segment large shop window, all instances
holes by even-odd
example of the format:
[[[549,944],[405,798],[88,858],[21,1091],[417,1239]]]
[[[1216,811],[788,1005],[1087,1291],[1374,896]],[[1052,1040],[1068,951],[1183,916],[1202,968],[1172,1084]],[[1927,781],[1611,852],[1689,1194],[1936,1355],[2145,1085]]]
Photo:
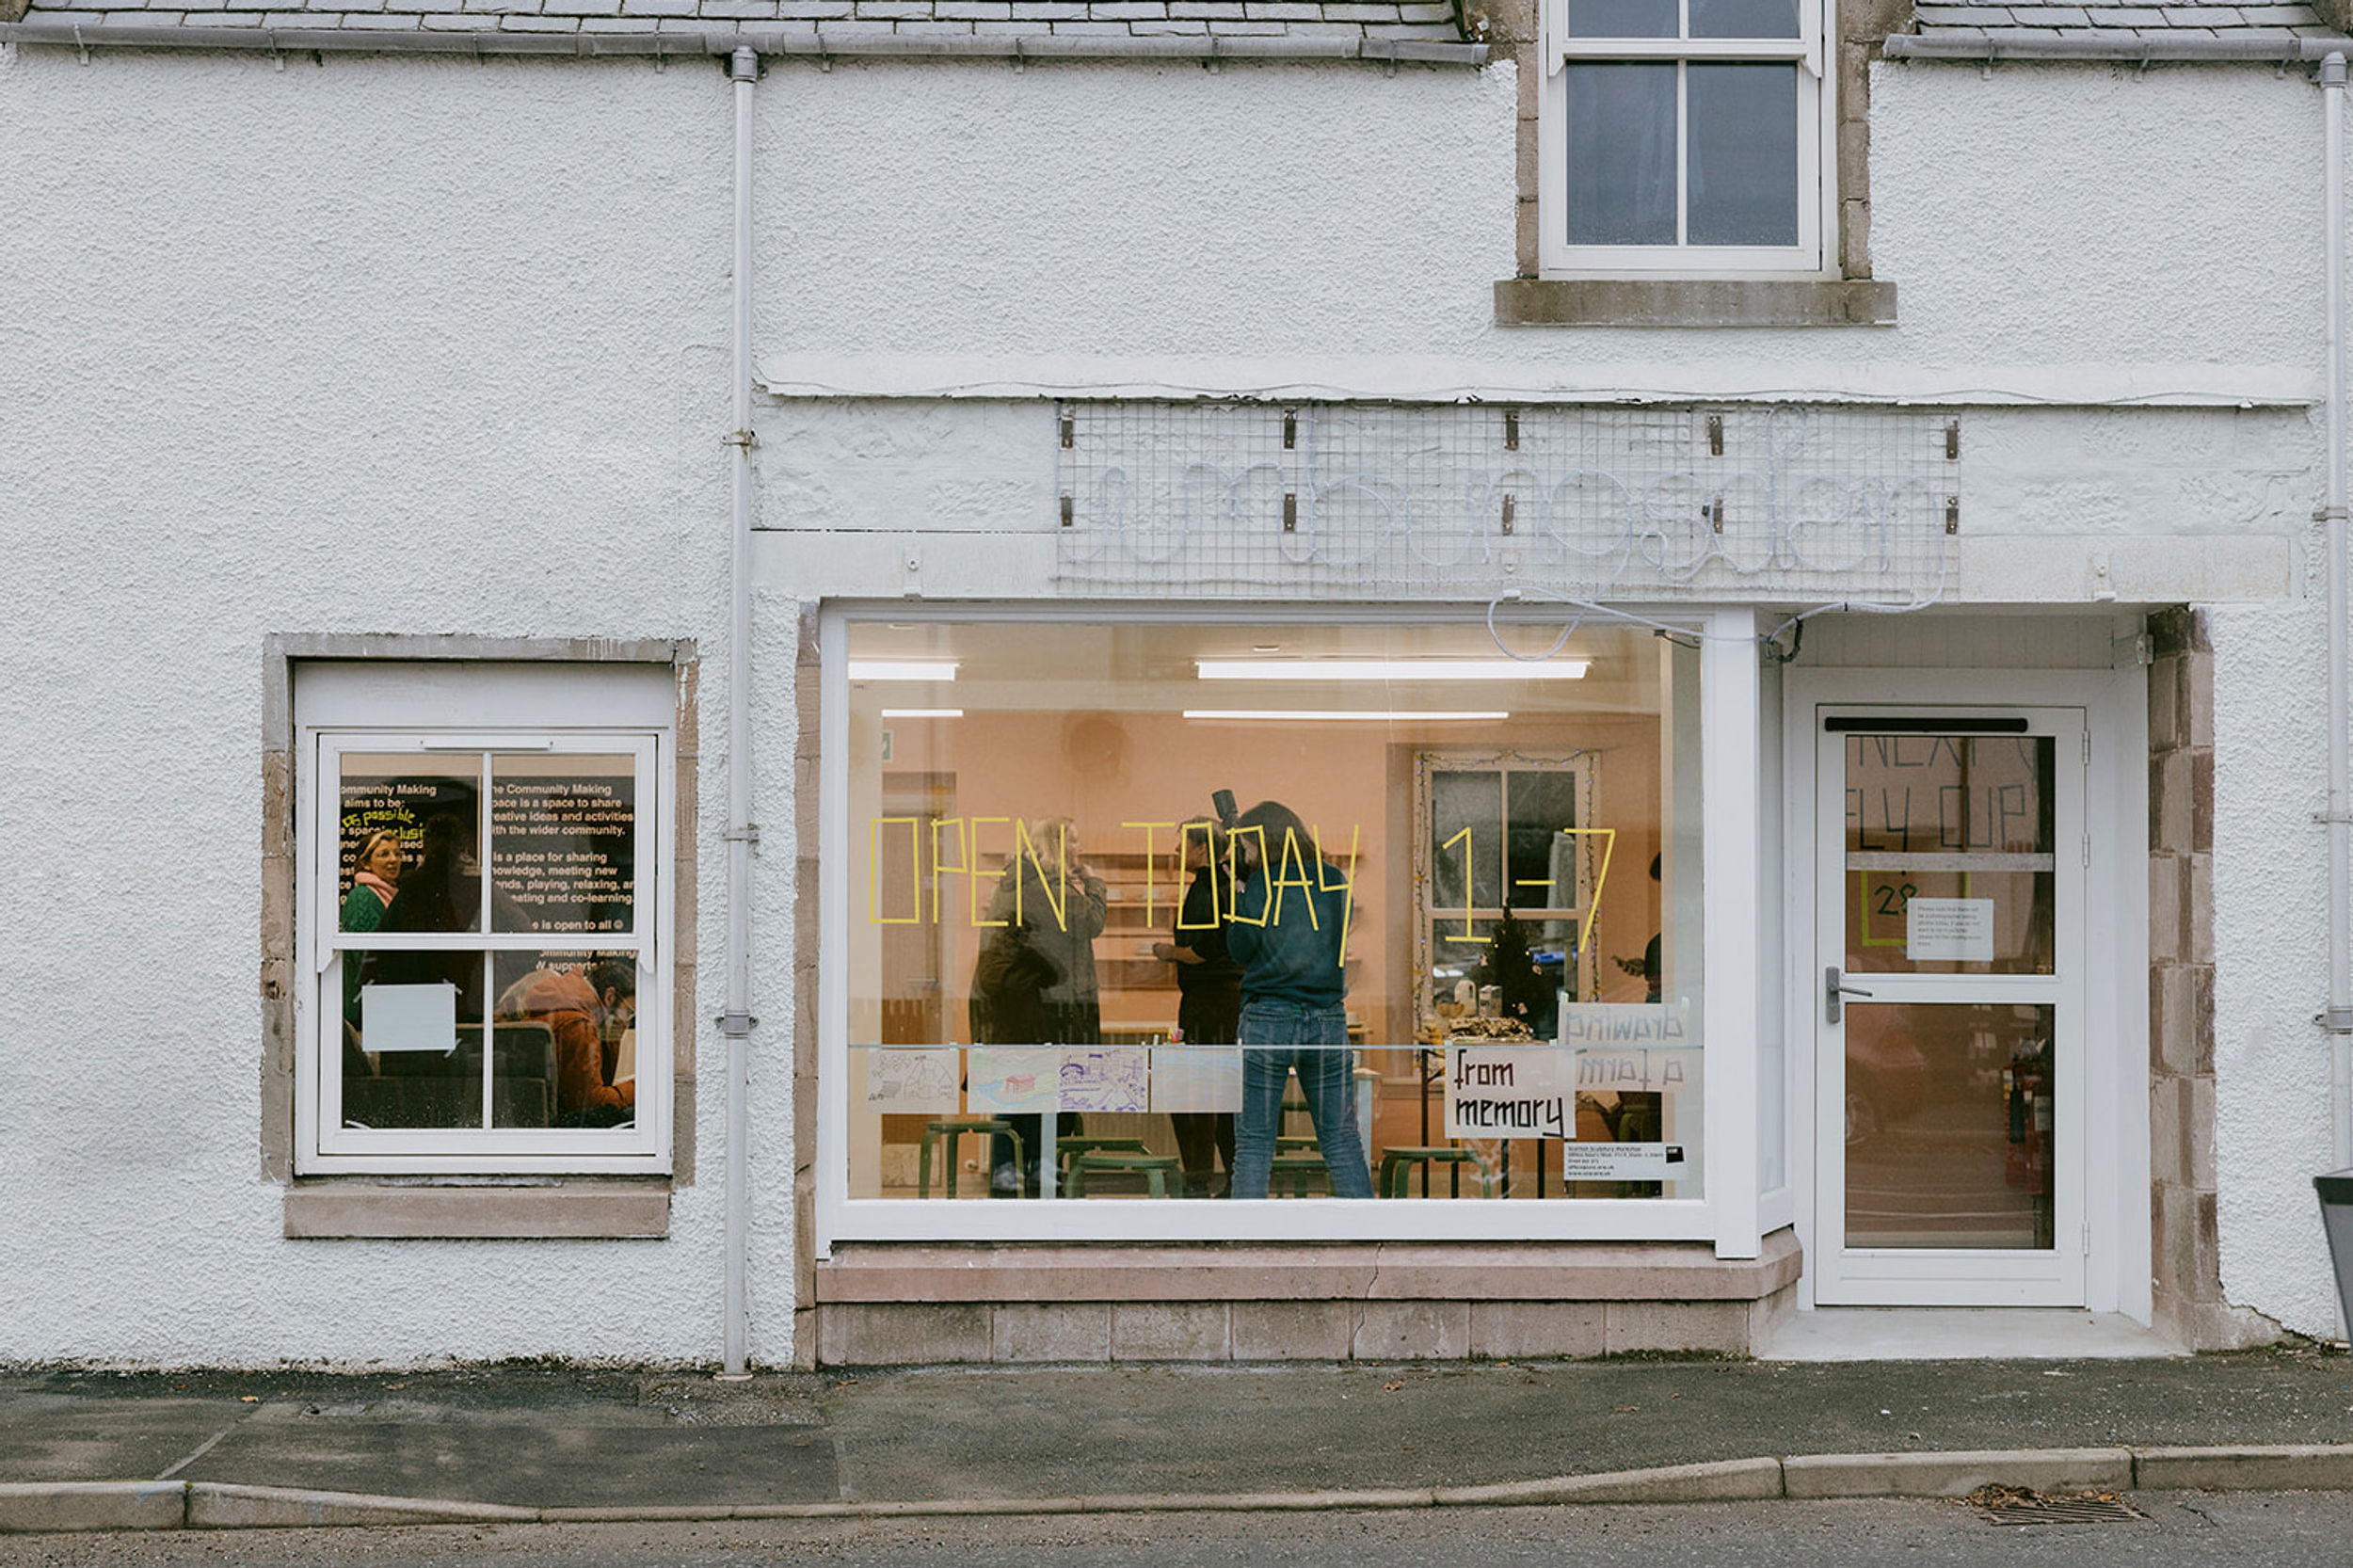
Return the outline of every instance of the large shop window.
[[[1577,1210],[1703,1197],[1698,653],[1689,639],[1588,626],[1547,659],[1507,658],[1483,625],[844,620],[837,629],[844,836],[833,936],[846,982],[826,1041],[833,1137],[826,1172],[842,1234],[1031,1235],[1041,1209],[1063,1214],[1051,1234],[1278,1234],[1313,1214],[1331,1234],[1367,1234],[1440,1203],[1474,1234],[1577,1234]],[[1258,1218],[1234,1231],[1238,1199]]]
[[[542,722],[488,728],[462,720],[504,717],[496,681],[473,716],[462,700],[432,725],[310,726],[303,731],[306,808],[298,892],[310,981],[304,996],[296,1128],[301,1168],[312,1171],[657,1171],[665,1154],[669,1092],[664,879],[665,730],[599,723],[593,676],[552,708],[525,704]]]

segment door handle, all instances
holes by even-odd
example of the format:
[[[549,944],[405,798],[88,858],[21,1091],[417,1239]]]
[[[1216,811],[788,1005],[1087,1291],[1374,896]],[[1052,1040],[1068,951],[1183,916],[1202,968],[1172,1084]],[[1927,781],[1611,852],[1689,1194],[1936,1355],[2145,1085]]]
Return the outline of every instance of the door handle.
[[[1824,981],[1825,1020],[1831,1024],[1840,1024],[1843,1019],[1843,999],[1849,997],[1870,999],[1874,997],[1874,992],[1846,985],[1843,982],[1842,970],[1836,966],[1825,968]]]

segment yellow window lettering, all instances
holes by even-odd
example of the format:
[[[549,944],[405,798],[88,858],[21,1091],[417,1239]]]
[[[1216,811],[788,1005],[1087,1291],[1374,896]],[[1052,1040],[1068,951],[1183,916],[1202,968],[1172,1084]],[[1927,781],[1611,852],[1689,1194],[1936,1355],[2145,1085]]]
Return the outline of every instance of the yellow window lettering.
[[[1312,894],[1315,884],[1307,877],[1302,848],[1297,841],[1294,830],[1287,826],[1281,863],[1271,879],[1273,908],[1270,919],[1278,924],[1281,919],[1283,892],[1286,888],[1298,888],[1304,894],[1311,929],[1320,931]],[[1299,874],[1295,877],[1287,874],[1295,868]]]
[[[1122,822],[1122,828],[1142,828],[1145,834],[1146,924],[1156,924],[1156,866],[1154,835],[1156,830],[1177,825],[1168,822]],[[1177,872],[1181,879],[1183,856],[1180,834],[1180,842],[1176,858]]]
[[[870,924],[917,924],[921,922],[921,829],[919,818],[910,817],[879,817],[870,820],[870,852],[868,869]],[[913,911],[904,917],[890,917],[880,912],[884,903],[882,868],[884,827],[906,826],[908,832],[910,888],[913,894]]]
[[[1018,858],[1026,852],[1032,864],[1037,871],[1059,930],[1067,931],[1067,889],[1060,873],[1049,876],[1040,857],[1038,847],[1030,838],[1025,821],[1015,822],[1016,838],[1015,855],[1016,871],[1015,918],[1017,922],[1024,920],[1022,898],[1027,878],[1018,874]],[[1068,829],[1064,826],[1059,829],[1058,866],[1066,867]]]
[[[1241,882],[1238,862],[1241,847],[1240,840],[1245,837],[1255,838],[1257,847],[1256,863],[1263,869],[1267,864],[1268,855],[1265,833],[1262,824],[1232,829],[1228,837],[1227,875],[1238,890]],[[1232,922],[1263,927],[1269,923],[1268,909],[1263,904],[1257,918],[1252,919],[1240,912],[1238,895],[1231,915]]]
[[[1344,895],[1338,963],[1345,967],[1348,936],[1353,926],[1353,874],[1357,858],[1361,829],[1361,824],[1352,825],[1352,837],[1346,871],[1337,884],[1325,880],[1326,873],[1337,869],[1325,856],[1321,840],[1320,828],[1314,830],[1320,886],[1324,890],[1342,890]]]
[[[941,899],[941,883],[948,874],[968,875],[971,870],[969,848],[964,818],[934,820],[930,831],[934,876],[933,885],[933,923],[939,923],[942,917]],[[940,847],[943,830],[953,827],[958,849],[958,862],[952,867],[945,862]]]
[[[1209,918],[1206,922],[1188,922],[1183,919],[1180,901],[1176,930],[1181,931],[1216,929],[1220,922],[1219,878],[1214,873],[1208,879],[1211,896]],[[1214,867],[1214,838],[1211,824],[1204,823],[1196,824],[1204,843],[1206,859]],[[1181,870],[1189,851],[1192,827],[1180,827],[1176,856],[1177,867]],[[1228,915],[1234,910],[1230,890],[1225,897],[1224,907]]]
[[[1008,920],[984,919],[981,906],[982,877],[972,875],[968,878],[969,892],[970,923],[973,928],[1004,927],[1010,924]],[[978,864],[981,853],[980,833],[984,824],[1010,824],[1014,819],[1006,817],[981,817],[971,819],[968,858],[974,864]]]

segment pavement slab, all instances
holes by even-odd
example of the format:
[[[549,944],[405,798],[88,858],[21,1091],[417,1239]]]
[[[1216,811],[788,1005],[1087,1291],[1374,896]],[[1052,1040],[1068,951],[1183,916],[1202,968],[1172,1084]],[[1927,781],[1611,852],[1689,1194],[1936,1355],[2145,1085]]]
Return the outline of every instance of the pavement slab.
[[[192,1516],[363,1517],[405,1500],[603,1517],[691,1517],[735,1511],[1098,1508],[1118,1497],[1195,1505],[1424,1507],[1457,1496],[1554,1501],[1587,1496],[1780,1495],[1786,1459],[1838,1460],[1849,1485],[1873,1465],[1894,1489],[1954,1482],[1959,1462],[2033,1483],[2028,1450],[2183,1450],[2168,1475],[2279,1480],[2353,1472],[2353,1355],[2299,1347],[2156,1360],[1802,1363],[1648,1358],[1581,1362],[918,1368],[768,1374],[731,1384],[692,1371],[534,1367],[342,1375],[295,1371],[120,1374],[70,1369],[0,1372],[0,1483],[186,1481]]]

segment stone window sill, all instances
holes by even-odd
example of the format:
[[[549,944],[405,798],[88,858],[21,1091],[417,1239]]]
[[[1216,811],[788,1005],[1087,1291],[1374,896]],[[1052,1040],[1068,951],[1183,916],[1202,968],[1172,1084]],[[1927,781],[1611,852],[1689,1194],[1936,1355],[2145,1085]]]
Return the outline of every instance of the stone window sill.
[[[1500,327],[1774,328],[1894,326],[1897,313],[1897,285],[1880,280],[1575,280],[1509,279],[1494,284],[1495,320]]]
[[[290,1239],[663,1239],[668,1236],[671,1184],[667,1178],[649,1180],[582,1179],[450,1183],[421,1178],[302,1180],[286,1190],[283,1234]]]

